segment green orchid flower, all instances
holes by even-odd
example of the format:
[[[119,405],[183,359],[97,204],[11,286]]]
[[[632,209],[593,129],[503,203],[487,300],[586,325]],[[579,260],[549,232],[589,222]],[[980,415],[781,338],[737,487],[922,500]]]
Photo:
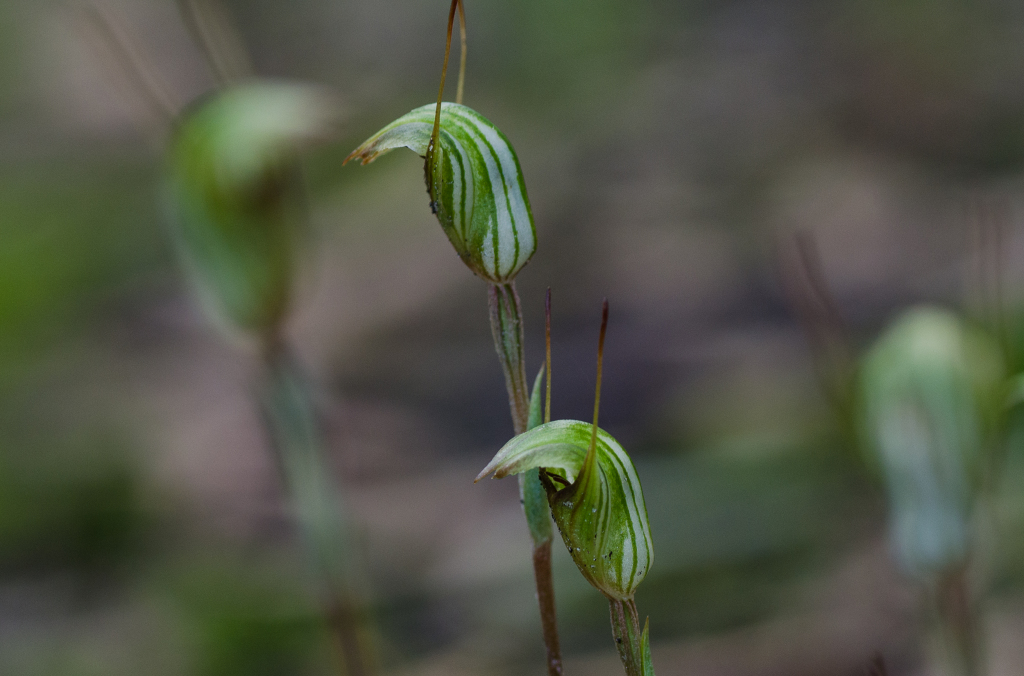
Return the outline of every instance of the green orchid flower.
[[[973,540],[972,517],[985,472],[1002,382],[1002,361],[997,344],[981,331],[968,326],[952,312],[926,307],[909,310],[884,334],[864,359],[860,376],[861,426],[867,448],[884,478],[890,500],[891,537],[897,557],[909,574],[923,578],[966,562]]]
[[[603,350],[608,310],[606,301],[604,305],[598,352],[598,370],[593,424],[574,420],[559,420],[533,426],[507,443],[478,475],[476,482],[492,473],[497,480],[510,475],[539,472],[539,482],[546,494],[552,517],[575,564],[585,578],[609,600],[616,644],[628,676],[653,676],[647,625],[640,633],[634,594],[653,564],[654,554],[646,506],[638,474],[628,454],[612,436],[597,426],[599,408]],[[540,379],[538,375],[531,399],[531,424],[540,419]],[[545,418],[550,416],[550,386],[547,395]],[[550,374],[550,362],[544,370]]]
[[[992,481],[999,419],[1006,401],[1001,350],[995,340],[949,311],[924,306],[907,311],[885,333],[863,360],[859,385],[861,425],[866,447],[883,477],[889,499],[890,540],[896,557],[905,571],[927,590],[945,672],[970,676],[983,673],[984,638],[978,613],[979,596],[972,589],[970,568],[976,558],[979,496]]]
[[[349,155],[346,161],[359,158],[364,165],[395,148],[408,148],[427,160],[425,170],[431,208],[460,258],[475,274],[494,284],[509,283],[534,254],[537,245],[535,226],[519,161],[511,144],[496,126],[474,110],[456,103],[443,103],[440,107],[438,141],[432,143],[437,107],[433,104],[422,106],[399,118],[376,133]]]
[[[646,507],[639,479],[632,461],[618,442],[604,430],[598,429],[594,446],[589,448],[594,425],[576,420],[559,420],[544,424],[514,438],[504,446],[478,476],[478,480],[492,473],[496,479],[540,468],[552,515],[567,548],[580,571],[593,586],[611,599],[630,600],[649,570],[654,557]]]
[[[231,86],[205,98],[182,116],[173,132],[168,162],[167,195],[178,248],[208,308],[214,316],[241,331],[264,332],[279,324],[288,308],[294,279],[294,261],[298,240],[307,218],[297,164],[303,150],[331,136],[337,109],[330,97],[319,88],[294,84],[256,81]]]
[[[488,298],[492,335],[505,378],[514,432],[519,434],[528,428],[530,406],[523,345],[523,320],[520,301],[515,285],[515,277],[534,255],[537,245],[536,231],[521,167],[512,145],[496,126],[474,110],[462,105],[467,48],[463,1],[451,0],[444,57],[436,103],[415,109],[381,129],[349,155],[345,162],[358,158],[364,165],[395,148],[408,148],[424,159],[424,172],[430,207],[461,260],[472,272],[489,283]],[[534,574],[549,676],[561,676],[562,666],[551,564],[552,531],[548,505],[536,471],[520,477],[520,489],[533,546]],[[455,15],[459,17],[462,47],[456,103],[443,102]]]

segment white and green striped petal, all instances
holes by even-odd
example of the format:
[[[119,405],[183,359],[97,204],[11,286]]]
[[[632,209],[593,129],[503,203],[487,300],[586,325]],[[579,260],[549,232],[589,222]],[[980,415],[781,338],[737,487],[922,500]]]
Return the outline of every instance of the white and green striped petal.
[[[630,600],[653,563],[653,547],[641,485],[634,466],[628,455],[615,439],[599,428],[593,453],[588,452],[594,426],[581,421],[561,420],[544,424],[514,438],[502,448],[476,479],[492,474],[498,478],[541,467],[554,520],[575,563],[586,578],[610,599]]]
[[[445,102],[441,107],[439,147],[430,153],[427,182],[432,208],[447,236],[464,262],[479,276],[493,283],[508,283],[529,260],[536,250],[536,234],[529,202],[517,156],[507,138],[488,120],[468,107]],[[433,103],[414,110],[388,125],[357,148],[347,159],[359,158],[364,165],[394,148],[407,147],[425,158],[428,154],[436,109]]]

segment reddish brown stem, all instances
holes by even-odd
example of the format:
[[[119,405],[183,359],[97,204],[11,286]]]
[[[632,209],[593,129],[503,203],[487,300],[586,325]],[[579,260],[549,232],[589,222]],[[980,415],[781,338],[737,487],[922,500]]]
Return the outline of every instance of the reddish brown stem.
[[[427,151],[428,167],[439,137],[441,108],[443,96],[450,51],[453,27],[457,8],[460,8],[460,0],[452,0],[448,19],[446,45],[435,115],[434,125]]]
[[[464,3],[460,1],[458,7],[460,26],[461,52],[459,76],[457,88],[456,103],[462,104],[463,100],[467,54],[467,46],[466,25],[464,9]]]
[[[547,654],[547,666],[549,676],[562,676],[562,667],[552,575],[551,560],[551,540],[548,541],[534,548],[533,553],[534,572],[541,618],[543,635]]]
[[[608,321],[609,308],[607,299],[604,299],[602,306],[602,320],[599,338],[597,361],[597,368],[592,433],[588,456],[593,453],[596,443],[598,427],[598,420],[600,405],[600,398],[603,368],[603,354]]]

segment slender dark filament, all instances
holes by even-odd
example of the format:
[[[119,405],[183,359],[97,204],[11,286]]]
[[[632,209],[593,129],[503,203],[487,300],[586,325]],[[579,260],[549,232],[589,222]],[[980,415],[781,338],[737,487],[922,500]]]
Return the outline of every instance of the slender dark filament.
[[[456,99],[456,104],[462,104],[464,88],[467,54],[467,48],[466,25],[464,10],[464,4],[460,0],[458,8],[459,12],[461,47],[461,53],[459,77],[458,81]]]
[[[982,321],[991,327],[992,332],[998,339],[1005,358],[1010,361],[1004,304],[1002,243],[1006,220],[1005,205],[985,200],[980,194],[975,197],[974,209],[977,213],[973,218],[977,232],[978,287],[977,300]]]
[[[852,408],[852,394],[854,366],[848,330],[825,276],[819,249],[812,235],[798,231],[793,238],[792,254],[783,259],[782,277],[785,288],[810,345],[815,373],[820,386],[840,425],[847,440],[855,438]]]
[[[241,38],[232,23],[225,9],[214,0],[179,0],[178,4],[184,21],[201,51],[218,85],[225,86],[251,75],[251,61]]]
[[[544,422],[547,423],[551,421],[551,394],[552,390],[551,371],[551,290],[552,288],[548,287],[545,299],[545,333],[546,349],[545,368],[546,386],[544,416]]]
[[[452,0],[448,21],[445,53],[436,108],[434,125],[430,141],[427,152],[427,159],[429,164],[439,138],[441,109],[447,70],[449,60],[452,35],[456,10],[460,5],[460,0]]]
[[[533,554],[534,571],[538,601],[541,615],[542,628],[547,655],[547,666],[549,676],[561,676],[563,672],[560,651],[551,562],[551,538],[543,543],[534,547]]]
[[[89,3],[84,6],[84,14],[108,46],[134,87],[145,100],[150,109],[163,120],[168,122],[176,118],[178,106],[172,102],[166,87],[150,64],[142,56],[125,32],[108,12],[95,4]]]
[[[595,396],[592,437],[588,451],[588,455],[592,454],[596,446],[602,377],[603,365],[603,354],[608,318],[608,300],[604,299],[602,307],[602,320],[599,339]]]

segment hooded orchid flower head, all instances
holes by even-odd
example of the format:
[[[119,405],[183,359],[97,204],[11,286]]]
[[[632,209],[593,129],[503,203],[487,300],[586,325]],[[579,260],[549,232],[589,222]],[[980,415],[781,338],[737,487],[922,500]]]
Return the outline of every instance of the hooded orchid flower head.
[[[1002,361],[998,347],[988,335],[964,323],[957,315],[942,309],[923,307],[907,311],[885,332],[865,358],[860,375],[861,426],[866,446],[885,481],[890,503],[890,535],[897,558],[909,573],[920,578],[966,562],[972,543],[972,514],[984,472],[1002,375]]]
[[[167,196],[179,249],[209,310],[232,327],[248,331],[263,331],[279,322],[290,303],[296,241],[306,219],[304,196],[298,177],[298,160],[305,149],[331,135],[338,111],[331,97],[317,87],[285,83],[257,81],[230,86],[203,99],[180,118],[173,133],[168,160]]]
[[[364,165],[395,148],[408,148],[425,159],[425,178],[431,209],[459,257],[476,275],[494,284],[510,283],[536,251],[536,231],[519,161],[511,144],[502,132],[485,117],[460,103],[442,103],[455,9],[463,10],[461,4],[454,0],[449,18],[448,41],[437,103],[417,108],[384,127],[352,152],[346,160],[359,159]],[[460,75],[458,100],[461,101],[462,79]]]
[[[492,473],[498,478],[539,468],[542,483],[547,493],[553,519],[572,558],[585,578],[608,598],[621,601],[630,600],[650,569],[654,556],[646,507],[639,478],[629,455],[612,436],[596,426],[600,392],[601,360],[599,355],[594,424],[571,420],[561,420],[545,423],[515,437],[504,446],[478,476],[477,481]],[[605,301],[599,353],[602,354],[607,316],[607,305]],[[538,399],[540,387],[534,387],[534,401]]]

